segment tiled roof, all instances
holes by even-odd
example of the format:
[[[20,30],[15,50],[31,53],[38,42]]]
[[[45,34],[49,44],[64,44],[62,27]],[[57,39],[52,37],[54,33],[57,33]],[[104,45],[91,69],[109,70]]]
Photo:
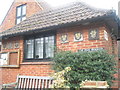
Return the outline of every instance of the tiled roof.
[[[32,31],[41,30],[41,31],[46,29],[44,28],[48,28],[52,26],[58,26],[62,24],[65,24],[73,22],[82,21],[89,19],[91,19],[99,17],[111,15],[114,12],[111,10],[102,10],[91,7],[87,5],[82,2],[83,3],[79,2],[76,2],[71,4],[60,8],[43,11],[40,11],[40,12],[28,18],[20,23],[21,24],[16,25],[10,29],[7,30],[1,33],[0,32],[0,37],[11,35],[15,35],[19,34],[20,35],[24,33],[26,33]]]

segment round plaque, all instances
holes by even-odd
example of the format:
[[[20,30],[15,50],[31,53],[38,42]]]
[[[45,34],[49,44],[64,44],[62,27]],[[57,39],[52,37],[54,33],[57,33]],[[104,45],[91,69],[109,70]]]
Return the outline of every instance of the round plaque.
[[[77,41],[82,41],[83,39],[83,37],[81,33],[75,33],[74,36],[74,40]]]
[[[61,40],[64,44],[65,41],[66,43],[68,39],[67,38],[67,34],[63,34],[65,35],[61,35]]]

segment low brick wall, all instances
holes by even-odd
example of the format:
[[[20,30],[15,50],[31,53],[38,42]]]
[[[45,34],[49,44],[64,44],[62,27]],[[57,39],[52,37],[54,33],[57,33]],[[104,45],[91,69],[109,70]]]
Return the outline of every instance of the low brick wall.
[[[81,84],[81,88],[108,88],[109,86],[106,81],[83,81]]]

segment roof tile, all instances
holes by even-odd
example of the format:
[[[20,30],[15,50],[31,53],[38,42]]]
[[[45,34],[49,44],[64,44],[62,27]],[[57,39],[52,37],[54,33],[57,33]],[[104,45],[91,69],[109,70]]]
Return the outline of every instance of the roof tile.
[[[19,24],[16,25],[10,29],[7,30],[2,32],[1,34],[0,32],[0,37],[10,35],[19,34],[35,30],[36,29],[40,29],[42,30],[44,28],[53,26],[57,26],[63,24],[65,24],[78,21],[89,19],[95,18],[103,16],[106,16],[111,14],[114,12],[111,10],[102,10],[93,8],[85,4],[80,2],[75,2],[77,3],[72,3],[72,4],[61,8],[53,9],[44,11],[40,11],[40,12],[30,17],[23,21]]]

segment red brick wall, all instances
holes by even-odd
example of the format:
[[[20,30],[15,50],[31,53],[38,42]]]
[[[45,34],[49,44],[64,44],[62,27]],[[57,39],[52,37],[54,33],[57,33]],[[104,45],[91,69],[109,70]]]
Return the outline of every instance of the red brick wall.
[[[21,0],[15,0],[17,1],[13,3],[8,12],[7,15],[4,20],[2,24],[1,25],[0,29],[2,30],[0,31],[6,30],[14,26],[16,24],[15,20],[16,22],[16,7],[22,5],[22,4],[26,4],[27,6],[26,13],[26,17],[28,17],[40,11],[41,10],[43,9],[37,4],[35,0],[29,0],[31,1],[23,0],[19,1]]]
[[[97,48],[104,48],[110,51],[111,53],[112,51],[112,41],[108,30],[104,24],[103,25],[98,23],[98,24],[95,25],[93,24],[86,26],[79,26],[67,28],[62,29],[58,30],[57,35],[57,47],[60,49],[68,50],[77,51],[78,49],[82,49]],[[89,40],[88,33],[90,29],[95,29],[98,28],[99,30],[99,39],[97,40]],[[83,34],[83,38],[85,39],[83,40],[84,41],[74,42],[74,33],[77,32],[82,32]],[[69,39],[68,43],[61,43],[60,36],[63,34],[68,34],[68,39]],[[108,39],[108,41],[104,39],[104,30],[108,32],[109,41]]]
[[[17,81],[16,80],[16,78],[18,74],[22,75],[33,76],[49,76],[52,72],[53,74],[53,71],[49,69],[51,68],[49,64],[40,64],[36,65],[38,64],[34,64],[32,65],[28,64],[26,65],[20,65],[20,68],[2,68],[2,83],[9,83]]]
[[[117,46],[116,41],[116,40],[117,39],[113,38],[114,40],[113,42],[112,40],[108,30],[104,24],[98,23],[99,24],[94,24],[83,26],[80,25],[73,27],[66,28],[60,29],[57,30],[56,40],[56,44],[59,49],[67,50],[71,50],[76,52],[78,49],[82,49],[99,48],[104,48],[110,51],[110,53],[111,53],[115,52],[113,53],[117,54],[116,48],[113,48],[113,46],[115,47]],[[19,37],[15,38],[10,38],[6,40],[3,41],[3,43],[12,41],[17,40],[20,42],[20,46],[19,48],[21,52],[20,55],[20,67],[18,68],[14,68],[10,67],[12,68],[5,67],[7,68],[2,68],[2,80],[3,82],[1,83],[5,83],[14,82],[16,80],[16,76],[19,74],[23,75],[38,76],[47,76],[54,72],[55,71],[51,70],[51,66],[50,62],[21,62],[23,61],[24,53],[23,55],[24,42],[22,37]],[[90,40],[88,39],[88,35],[89,29],[90,29],[94,28],[92,29],[97,28],[99,29],[99,39],[97,40]],[[78,31],[82,32],[84,39],[83,41],[75,42],[74,41],[74,33],[76,32],[80,32]],[[68,34],[68,38],[69,42],[67,43],[61,43],[61,42],[60,38],[62,34],[66,34],[66,33]],[[109,39],[108,41],[104,39],[104,31],[105,29],[108,33]],[[3,52],[10,51],[15,51],[12,49],[8,49],[10,50],[3,50]],[[116,88],[118,85],[117,81],[115,84]],[[118,74],[116,74],[115,77],[118,77]],[[114,42],[114,45],[113,43]]]

